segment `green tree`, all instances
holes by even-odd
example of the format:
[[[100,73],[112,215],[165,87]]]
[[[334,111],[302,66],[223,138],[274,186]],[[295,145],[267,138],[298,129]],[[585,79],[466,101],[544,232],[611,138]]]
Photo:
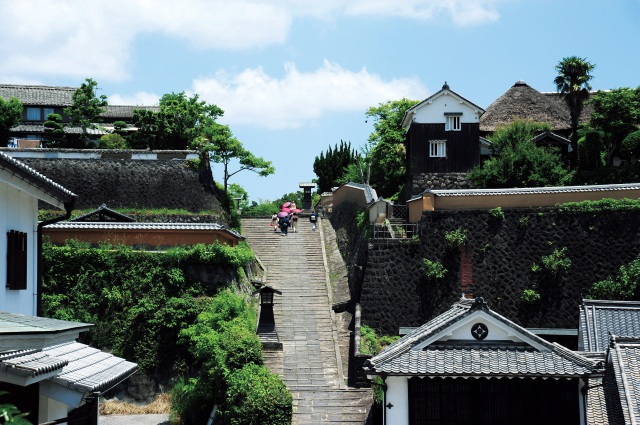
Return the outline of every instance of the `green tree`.
[[[231,183],[228,188],[228,194],[233,198],[234,202],[237,201],[237,205],[241,210],[245,210],[249,207],[248,197],[248,193],[243,187],[236,183]]]
[[[263,177],[273,174],[276,171],[271,162],[255,155],[243,147],[242,143],[238,139],[234,137],[229,127],[210,120],[202,130],[202,137],[195,141],[191,146],[200,150],[203,160],[209,160],[215,163],[222,164],[223,168],[223,182],[225,193],[228,189],[228,182],[231,177],[240,172],[246,170],[252,171]],[[230,165],[235,159],[240,164],[238,169],[234,171],[230,171]]]
[[[6,147],[8,144],[10,129],[20,123],[22,119],[23,106],[19,99],[14,97],[6,101],[0,96],[0,146]]]
[[[72,105],[64,109],[64,113],[70,117],[70,125],[74,127],[80,127],[82,131],[82,137],[86,143],[88,139],[88,130],[98,128],[97,123],[101,121],[101,115],[104,111],[104,107],[108,106],[107,97],[104,95],[97,96],[96,92],[98,89],[97,82],[88,77],[75,92],[72,96]]]
[[[185,92],[165,94],[160,100],[158,112],[147,109],[135,109],[133,120],[138,129],[131,144],[137,147],[145,146],[154,149],[170,149],[183,150],[189,148],[196,139],[203,134],[205,126],[223,115],[224,111],[217,106],[199,100],[198,94],[188,99]]]
[[[48,115],[47,119],[44,123],[44,145],[49,148],[54,148],[65,147],[67,139],[61,115],[53,113]]]
[[[372,107],[366,112],[366,116],[374,120],[374,130],[368,138],[370,156],[364,161],[369,163],[371,168],[370,185],[374,187],[379,195],[388,198],[392,198],[401,191],[405,181],[406,168],[405,133],[401,126],[404,117],[407,110],[416,105],[420,101],[404,99],[379,104],[377,107]]]
[[[494,148],[495,156],[486,161],[481,167],[476,167],[469,172],[468,177],[477,187],[490,188],[531,187],[550,186],[563,184],[569,179],[569,173],[562,163],[558,152],[552,148],[537,147],[532,140],[534,136],[542,131],[549,131],[549,125],[523,121],[515,121],[511,125],[497,130],[490,138]]]
[[[591,127],[598,130],[602,130],[605,134],[604,141],[605,147],[606,164],[611,166],[613,158],[618,152],[619,147],[621,143],[628,134],[636,130],[640,122],[640,86],[634,89],[628,88],[621,88],[608,91],[599,91],[591,96],[590,102],[593,107],[590,122]]]
[[[640,159],[640,129],[627,135],[623,141],[620,148],[620,158],[627,160],[636,160]]]
[[[317,177],[318,191],[321,193],[330,191],[333,187],[338,186],[341,179],[344,175],[347,167],[355,161],[355,153],[351,146],[350,142],[346,142],[341,139],[339,147],[336,143],[334,150],[330,146],[326,153],[321,152],[320,156],[315,158],[313,166],[313,170]]]
[[[124,137],[119,134],[115,133],[111,133],[104,135],[100,138],[100,143],[99,145],[101,149],[130,149]]]
[[[558,73],[554,81],[556,85],[558,93],[561,93],[568,107],[570,113],[572,133],[570,137],[574,151],[577,152],[578,129],[580,117],[584,108],[584,104],[589,97],[589,93],[591,89],[589,82],[593,77],[591,73],[596,66],[585,59],[575,56],[563,58],[555,68]]]

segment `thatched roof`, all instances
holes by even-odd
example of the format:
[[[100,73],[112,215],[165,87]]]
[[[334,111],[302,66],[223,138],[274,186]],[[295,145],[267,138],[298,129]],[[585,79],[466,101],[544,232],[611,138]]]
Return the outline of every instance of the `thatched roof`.
[[[583,108],[579,121],[580,124],[588,124],[591,115],[593,111],[593,106],[589,102],[585,102]],[[544,92],[543,94],[550,99],[555,102],[562,108],[567,108],[567,106],[564,97],[560,93],[554,92]],[[590,96],[593,92],[590,92]]]
[[[532,88],[522,81],[518,81],[506,92],[488,107],[480,119],[480,130],[484,132],[492,132],[501,126],[508,125],[515,120],[526,120],[550,124],[553,131],[563,131],[570,130],[570,116],[566,107],[563,108],[560,102]]]

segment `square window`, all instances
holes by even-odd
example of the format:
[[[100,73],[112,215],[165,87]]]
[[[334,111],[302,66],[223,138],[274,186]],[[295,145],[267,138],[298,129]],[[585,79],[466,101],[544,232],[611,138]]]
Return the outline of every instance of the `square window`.
[[[430,157],[446,157],[446,140],[433,140],[429,142],[429,147]]]
[[[30,121],[40,121],[41,119],[41,110],[40,108],[28,107],[27,110],[27,120]]]
[[[44,120],[47,120],[49,115],[55,113],[55,109],[53,108],[43,108],[44,116]]]
[[[460,131],[461,129],[461,116],[459,115],[448,115],[444,118],[446,118],[445,127],[445,131]]]

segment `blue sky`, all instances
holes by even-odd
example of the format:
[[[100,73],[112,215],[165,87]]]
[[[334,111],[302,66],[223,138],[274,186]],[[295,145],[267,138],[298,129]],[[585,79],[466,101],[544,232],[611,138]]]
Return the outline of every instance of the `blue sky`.
[[[564,56],[581,56],[596,65],[592,85],[595,90],[640,86],[640,0],[401,0],[326,0],[319,2],[284,0],[263,1],[255,0],[0,0],[0,41],[0,81],[4,83],[79,86],[87,76],[96,80],[111,104],[153,105],[165,93],[184,91],[222,108],[226,114],[220,119],[250,151],[273,162],[277,173],[264,179],[246,170],[231,178],[247,190],[252,200],[273,199],[298,189],[298,183],[312,181],[314,157],[344,139],[357,148],[364,145],[374,126],[365,120],[367,108],[404,97],[421,100],[438,91],[446,80],[451,89],[484,109],[520,79],[539,91],[554,91],[555,66]]]

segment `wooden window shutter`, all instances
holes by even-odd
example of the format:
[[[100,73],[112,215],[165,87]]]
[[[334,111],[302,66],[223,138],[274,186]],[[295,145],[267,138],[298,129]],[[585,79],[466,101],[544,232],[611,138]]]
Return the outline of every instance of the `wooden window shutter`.
[[[27,289],[27,233],[10,230],[7,234],[8,245],[7,254],[7,288],[14,290],[22,290]]]

